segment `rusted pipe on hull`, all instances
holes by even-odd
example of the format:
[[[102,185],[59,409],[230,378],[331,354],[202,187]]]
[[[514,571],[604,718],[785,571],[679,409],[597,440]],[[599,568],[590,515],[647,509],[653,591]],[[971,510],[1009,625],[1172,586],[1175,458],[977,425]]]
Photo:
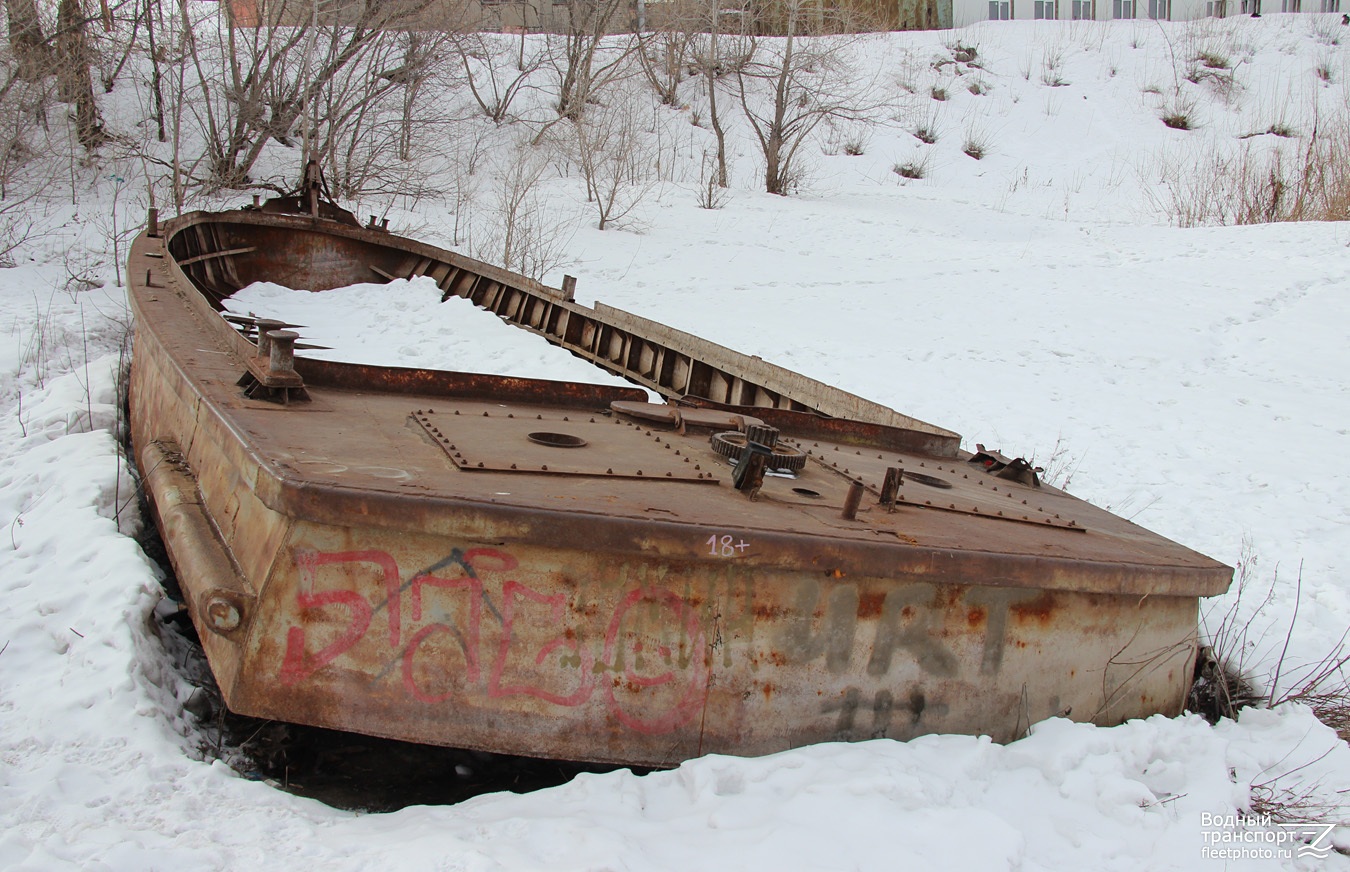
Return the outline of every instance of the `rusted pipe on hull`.
[[[169,552],[176,574],[193,581],[184,591],[202,591],[191,604],[193,617],[200,627],[228,638],[245,631],[251,615],[254,593],[235,567],[230,555],[219,538],[201,502],[194,479],[185,469],[185,462],[175,445],[152,441],[140,450],[141,469],[145,470],[145,485],[166,540],[176,544]]]

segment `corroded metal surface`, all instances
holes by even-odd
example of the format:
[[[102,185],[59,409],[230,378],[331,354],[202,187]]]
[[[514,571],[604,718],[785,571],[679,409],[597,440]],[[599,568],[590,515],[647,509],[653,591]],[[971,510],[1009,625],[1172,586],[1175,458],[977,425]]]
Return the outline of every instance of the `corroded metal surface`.
[[[319,289],[387,275],[433,274],[446,290],[499,306],[519,323],[565,345],[609,317],[522,278],[374,230],[245,211],[183,217],[134,242],[129,273],[137,326],[132,381],[132,432],[156,516],[228,705],[243,713],[428,742],[535,755],[665,766],[708,751],[756,755],[823,740],[969,731],[1008,740],[1050,714],[1103,723],[1180,709],[1190,680],[1198,597],[1226,589],[1230,569],[1057,490],[994,477],[957,450],[954,435],[762,363],[738,375],[736,355],[627,320],[618,347],[590,342],[592,358],[630,367],[643,383],[691,384],[698,349],[713,353],[726,405],[706,395],[694,405],[650,406],[642,391],[443,372],[294,360],[306,397],[283,405],[239,386],[258,350],[217,314],[219,299],[256,277]],[[748,427],[807,457],[795,476],[767,474],[750,489],[732,488],[732,464],[714,448],[713,435]],[[817,415],[820,405],[867,411],[864,422]]]

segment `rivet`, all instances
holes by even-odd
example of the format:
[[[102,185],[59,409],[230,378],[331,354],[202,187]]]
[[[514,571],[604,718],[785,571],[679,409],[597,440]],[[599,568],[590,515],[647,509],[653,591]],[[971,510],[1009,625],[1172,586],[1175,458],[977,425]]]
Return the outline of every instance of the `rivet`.
[[[674,453],[676,456],[680,456],[681,454],[680,450],[676,449]]]
[[[973,513],[979,513],[979,511],[978,506],[972,508]]]
[[[613,474],[613,472],[612,468],[608,468],[607,467],[606,474]]]
[[[514,414],[512,413],[508,413],[508,418],[514,419]]]
[[[517,469],[517,465],[514,463],[513,462],[510,466],[510,469]]]
[[[673,475],[672,473],[668,471],[666,474],[666,477],[673,477]]]
[[[547,471],[548,469],[547,465],[541,465],[541,471]]]
[[[454,412],[454,415],[458,416],[459,414],[460,416],[460,412],[457,408]]]
[[[926,499],[924,505],[930,506],[932,505],[931,501],[927,500]]]
[[[860,456],[862,451],[858,450],[854,452],[856,453],[855,454]]]
[[[963,479],[968,479],[968,474],[963,474]]]
[[[564,416],[562,420],[565,422],[569,421],[569,418],[566,416]]]
[[[1022,502],[1023,505],[1027,505],[1027,500],[1023,499]]]
[[[923,468],[926,464],[922,462],[920,462],[919,466]]]
[[[486,411],[484,411],[482,416],[485,417],[490,417],[489,413]]]
[[[843,472],[846,474],[850,473],[848,468],[844,468]]]
[[[482,468],[484,467],[484,463],[483,462],[479,462],[477,465],[478,468]]]
[[[434,409],[429,408],[426,410],[428,414],[434,414]]]
[[[1060,515],[1059,514],[1055,514],[1054,518],[1059,519],[1060,517]]]
[[[542,420],[542,414],[537,414],[536,419],[538,420]]]
[[[589,419],[589,423],[596,423],[596,421],[593,417]]]
[[[999,517],[1003,516],[1003,513],[1000,509],[997,514],[998,514]]]
[[[994,486],[993,489],[994,492],[997,492],[998,490],[997,486]]]
[[[642,470],[638,469],[636,473],[638,476],[642,476],[643,474]]]
[[[695,464],[695,470],[697,470],[701,469],[701,465],[699,464]]]
[[[883,455],[879,454],[877,455],[877,459],[883,459]]]

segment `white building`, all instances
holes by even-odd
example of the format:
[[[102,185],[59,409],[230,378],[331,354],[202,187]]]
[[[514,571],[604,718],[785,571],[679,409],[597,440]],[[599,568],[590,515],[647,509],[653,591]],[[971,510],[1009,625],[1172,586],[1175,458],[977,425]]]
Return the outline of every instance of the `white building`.
[[[1076,20],[1149,19],[1178,20],[1280,12],[1342,13],[1342,3],[1350,10],[1350,0],[953,0],[953,23],[959,27],[985,20],[1033,19]]]

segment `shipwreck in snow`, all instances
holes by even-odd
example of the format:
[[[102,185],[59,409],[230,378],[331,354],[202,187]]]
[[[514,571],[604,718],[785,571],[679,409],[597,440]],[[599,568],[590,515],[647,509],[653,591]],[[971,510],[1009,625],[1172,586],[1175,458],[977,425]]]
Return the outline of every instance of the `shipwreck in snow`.
[[[662,766],[705,753],[764,754],[813,742],[956,732],[1012,739],[1053,714],[1103,724],[1183,709],[1196,655],[1197,598],[1226,590],[1231,569],[1038,481],[1024,462],[962,451],[956,435],[750,356],[603,305],[584,307],[563,291],[358,221],[310,191],[245,209],[150,221],[129,254],[135,341],[131,386],[132,439],[153,512],[226,704],[239,713],[422,742],[518,754]],[[670,400],[651,404],[645,390],[304,359],[286,324],[224,318],[221,300],[259,279],[317,291],[361,282],[418,275]]]

